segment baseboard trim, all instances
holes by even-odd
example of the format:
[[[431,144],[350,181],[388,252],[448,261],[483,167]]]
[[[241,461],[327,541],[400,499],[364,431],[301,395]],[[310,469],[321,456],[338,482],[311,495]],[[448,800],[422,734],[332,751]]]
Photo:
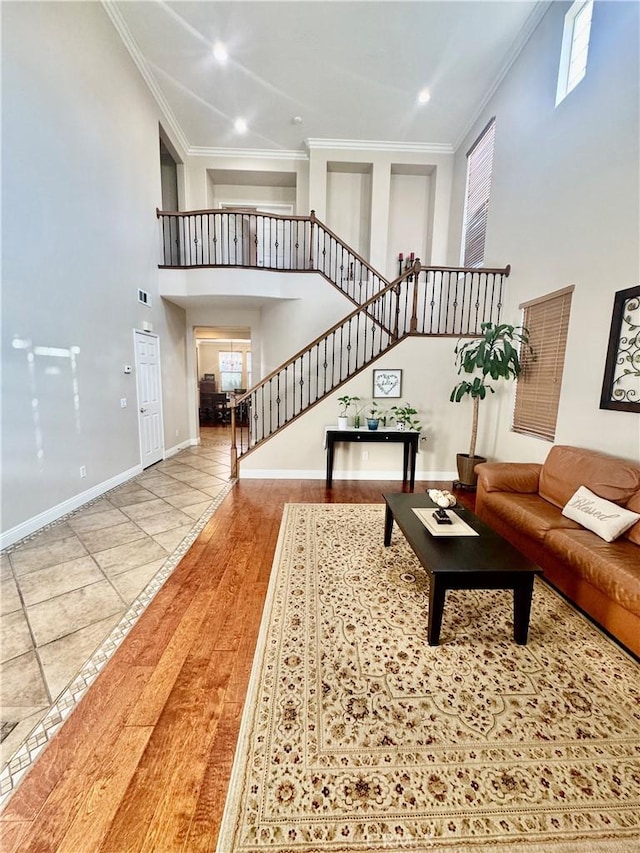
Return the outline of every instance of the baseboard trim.
[[[0,533],[0,549],[3,549],[25,538],[65,516],[87,503],[99,497],[103,494],[118,486],[142,472],[142,466],[139,464],[107,480],[102,482],[23,522],[6,531]]]
[[[299,469],[244,469],[240,464],[239,479],[326,479],[326,470],[311,469],[309,470]],[[356,471],[333,471],[333,480],[359,480],[363,481],[372,480],[402,481],[402,474],[398,471],[365,471],[360,470]],[[457,471],[438,471],[432,472],[416,471],[416,480],[424,481],[429,480],[438,480],[451,481],[457,478]]]
[[[167,459],[177,454],[183,450],[189,447],[194,445],[196,441],[192,439],[187,439],[175,445],[165,451],[164,455],[164,459]]]

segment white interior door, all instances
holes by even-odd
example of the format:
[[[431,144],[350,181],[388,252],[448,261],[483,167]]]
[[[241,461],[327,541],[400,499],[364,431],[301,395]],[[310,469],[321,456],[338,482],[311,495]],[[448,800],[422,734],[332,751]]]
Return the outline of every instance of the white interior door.
[[[134,334],[135,342],[136,376],[139,428],[142,467],[145,468],[163,459],[163,434],[159,347],[159,340],[157,336],[135,330]]]

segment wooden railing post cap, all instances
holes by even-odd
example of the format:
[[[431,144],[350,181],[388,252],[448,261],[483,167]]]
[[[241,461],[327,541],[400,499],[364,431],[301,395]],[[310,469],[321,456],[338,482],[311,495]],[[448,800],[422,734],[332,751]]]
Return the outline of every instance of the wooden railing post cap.
[[[509,277],[511,269],[511,265],[509,264],[508,263],[505,269],[505,276],[508,277]]]
[[[315,209],[314,211],[313,208],[310,212],[310,219],[311,221],[315,221],[316,217]]]

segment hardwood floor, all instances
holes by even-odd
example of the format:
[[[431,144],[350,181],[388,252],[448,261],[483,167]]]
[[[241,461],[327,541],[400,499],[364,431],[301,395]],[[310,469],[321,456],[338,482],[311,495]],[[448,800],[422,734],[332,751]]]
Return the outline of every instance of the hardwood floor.
[[[284,502],[380,503],[383,491],[399,491],[399,483],[337,481],[329,491],[323,481],[241,480],[232,490],[80,704],[18,788],[0,818],[0,849],[5,853],[43,853],[49,851],[76,853],[124,853],[128,851],[213,851],[215,847]],[[472,505],[473,495],[459,494],[460,501]],[[431,485],[451,484],[419,483],[416,491]]]

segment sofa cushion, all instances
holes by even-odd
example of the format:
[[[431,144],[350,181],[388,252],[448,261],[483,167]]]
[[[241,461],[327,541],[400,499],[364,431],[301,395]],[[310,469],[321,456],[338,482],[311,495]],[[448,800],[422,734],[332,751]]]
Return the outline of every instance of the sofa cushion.
[[[640,467],[617,457],[594,451],[569,446],[555,445],[550,451],[540,473],[539,494],[546,500],[561,508],[565,505],[580,486],[585,486],[597,495],[601,497],[619,504],[626,504],[631,497],[640,490]]]
[[[624,536],[636,544],[636,545],[640,545],[640,520],[637,523],[627,530]],[[640,514],[640,490],[630,498],[626,505],[626,509]]]
[[[602,499],[585,487],[580,487],[562,510],[563,515],[577,522],[607,542],[612,542],[620,536],[640,519],[640,515],[609,501]]]
[[[525,463],[499,462],[497,463],[479,463],[475,468],[480,485],[488,492],[499,491],[523,493],[538,493],[539,476],[542,465],[538,463]]]
[[[569,530],[556,528],[549,531],[545,538],[545,549],[564,562],[576,573],[609,598],[631,612],[640,615],[640,547],[623,538],[611,543],[604,542],[588,530]]]
[[[514,527],[520,532],[540,543],[545,539],[545,535],[551,528],[558,527],[569,529],[578,530],[580,526],[573,521],[563,516],[560,510],[551,504],[543,500],[537,494],[525,494],[493,492],[484,495],[483,502],[485,510],[498,517],[505,523]]]

